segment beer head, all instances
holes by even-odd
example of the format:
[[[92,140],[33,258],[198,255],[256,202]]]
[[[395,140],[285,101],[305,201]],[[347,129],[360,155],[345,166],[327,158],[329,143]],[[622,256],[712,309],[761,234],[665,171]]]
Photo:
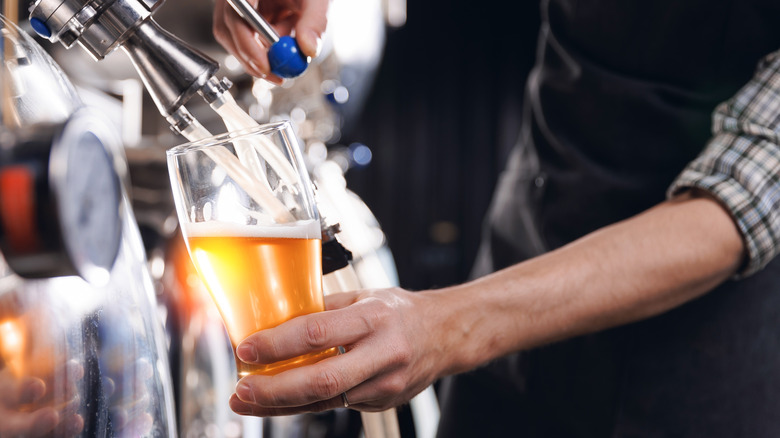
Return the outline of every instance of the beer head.
[[[321,239],[320,223],[316,220],[303,220],[290,223],[271,225],[250,225],[226,222],[213,221],[197,222],[189,222],[184,224],[182,228],[185,238],[198,237],[259,237],[282,238],[315,239]]]

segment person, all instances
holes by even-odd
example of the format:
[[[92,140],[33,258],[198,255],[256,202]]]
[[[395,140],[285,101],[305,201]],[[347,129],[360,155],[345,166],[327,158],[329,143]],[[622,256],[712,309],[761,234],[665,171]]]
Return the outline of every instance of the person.
[[[511,436],[534,437],[778,436],[780,426],[775,417],[780,404],[780,263],[775,257],[780,248],[780,33],[773,21],[780,6],[754,0],[727,7],[703,1],[673,2],[542,0],[542,22],[536,66],[529,77],[520,138],[501,177],[487,217],[483,241],[471,282],[433,290],[411,292],[400,288],[348,292],[327,297],[327,311],[298,318],[248,337],[237,348],[242,361],[268,363],[343,344],[346,354],[274,376],[247,376],[240,380],[229,406],[240,414],[267,416],[326,410],[343,406],[342,393],[353,410],[377,411],[402,404],[439,378],[442,411],[438,436]],[[314,55],[317,37],[325,28],[326,0],[303,0],[299,2],[268,2],[278,9],[264,11],[282,33],[294,31],[305,54]],[[222,0],[216,1],[214,36],[255,75],[279,82],[268,73],[264,49]]]

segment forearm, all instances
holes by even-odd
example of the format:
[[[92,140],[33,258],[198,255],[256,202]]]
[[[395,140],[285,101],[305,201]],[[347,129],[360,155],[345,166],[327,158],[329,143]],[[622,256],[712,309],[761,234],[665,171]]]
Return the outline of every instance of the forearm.
[[[592,233],[562,248],[460,286],[429,292],[438,303],[436,315],[442,331],[441,351],[446,357],[443,375],[463,371],[505,354],[647,318],[667,311],[707,292],[736,272],[744,256],[742,239],[728,213],[716,202],[708,198],[683,195],[632,218]]]

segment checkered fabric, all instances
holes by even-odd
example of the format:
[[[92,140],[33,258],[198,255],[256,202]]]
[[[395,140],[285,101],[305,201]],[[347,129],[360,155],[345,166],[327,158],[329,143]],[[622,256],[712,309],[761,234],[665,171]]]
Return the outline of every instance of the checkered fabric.
[[[720,104],[713,114],[713,136],[702,153],[683,170],[670,187],[667,193],[670,197],[687,188],[700,188],[710,193],[722,202],[731,213],[743,237],[747,250],[748,260],[736,277],[749,276],[762,268],[780,252],[780,50],[763,59],[751,81],[729,100]]]

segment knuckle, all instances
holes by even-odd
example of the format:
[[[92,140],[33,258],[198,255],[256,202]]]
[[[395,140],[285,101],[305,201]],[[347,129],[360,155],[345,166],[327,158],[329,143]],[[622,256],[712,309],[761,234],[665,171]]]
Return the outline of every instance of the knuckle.
[[[393,375],[381,381],[378,386],[378,391],[385,397],[397,394],[401,392],[406,388],[407,382],[402,376],[398,375]]]
[[[366,312],[363,313],[362,318],[364,324],[368,332],[373,332],[379,327],[383,327],[387,325],[393,320],[392,309],[388,307],[385,303],[379,300],[371,299],[367,306]]]
[[[277,395],[271,392],[266,391],[262,393],[263,397],[258,396],[257,399],[258,404],[270,406],[286,406],[288,403],[286,399],[282,399]]]
[[[412,362],[413,356],[412,348],[408,340],[404,338],[397,343],[395,348],[394,355],[394,363],[397,365],[406,365]]]
[[[342,392],[340,389],[341,385],[339,376],[334,370],[325,368],[313,378],[313,380],[310,385],[318,399],[322,400],[326,400],[334,397]]]
[[[271,391],[267,388],[263,388],[260,392],[264,397],[264,399],[268,405],[273,406],[286,406],[289,402],[288,400],[282,397],[279,391]]]
[[[278,406],[280,401],[276,391],[269,390],[268,385],[258,384],[251,376],[248,378],[252,397],[256,403],[266,406]]]
[[[324,348],[327,340],[328,332],[326,325],[316,318],[310,318],[306,323],[304,333],[304,341],[306,345],[314,349]]]
[[[281,391],[279,387],[274,385],[258,383],[253,386],[255,399],[258,405],[276,407],[286,407],[292,404],[290,396],[283,391]]]
[[[379,305],[375,306],[375,315],[378,321],[385,323],[391,322],[394,318],[395,314],[394,310],[384,302],[379,302]]]
[[[274,361],[284,359],[284,350],[283,345],[278,337],[268,336],[264,333],[258,333],[255,339],[255,347],[259,360]]]

